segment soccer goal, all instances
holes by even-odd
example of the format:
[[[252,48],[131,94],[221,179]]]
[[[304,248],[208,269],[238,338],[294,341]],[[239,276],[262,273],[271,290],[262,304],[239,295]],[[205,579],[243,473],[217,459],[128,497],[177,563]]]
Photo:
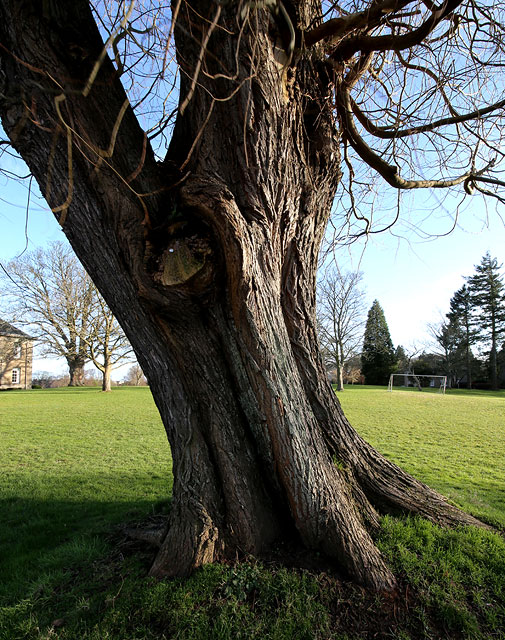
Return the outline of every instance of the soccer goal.
[[[388,387],[388,391],[392,392],[394,387],[411,387],[416,388],[421,392],[423,388],[432,389],[438,389],[439,392],[445,394],[447,383],[447,376],[431,375],[422,375],[411,373],[398,373],[390,375]]]

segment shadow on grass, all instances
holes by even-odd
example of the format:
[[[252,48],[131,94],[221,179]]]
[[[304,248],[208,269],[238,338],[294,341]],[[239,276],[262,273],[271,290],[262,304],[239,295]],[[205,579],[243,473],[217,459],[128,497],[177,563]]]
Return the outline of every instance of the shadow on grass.
[[[370,638],[394,640],[426,640],[431,637],[452,640],[485,640],[502,637],[505,610],[502,596],[505,586],[505,552],[503,539],[488,532],[470,528],[446,531],[418,518],[402,519],[385,518],[379,544],[400,581],[398,594],[379,596],[326,573],[287,569],[271,562],[268,566],[252,560],[235,565],[212,565],[204,567],[188,578],[162,581],[147,578],[145,569],[135,556],[105,543],[97,536],[72,536],[40,551],[37,572],[20,596],[0,604],[0,640],[61,638],[67,640],[169,640],[314,640],[321,637],[330,640],[359,640]],[[67,503],[54,503],[53,507],[64,511],[69,507]]]
[[[140,521],[151,515],[168,513],[169,499],[156,502],[139,500],[124,502],[89,501],[34,500],[23,498],[11,497],[0,501],[0,604],[7,604],[25,596],[39,576],[66,571],[70,567],[88,564],[105,553],[109,546],[108,539],[120,523]]]

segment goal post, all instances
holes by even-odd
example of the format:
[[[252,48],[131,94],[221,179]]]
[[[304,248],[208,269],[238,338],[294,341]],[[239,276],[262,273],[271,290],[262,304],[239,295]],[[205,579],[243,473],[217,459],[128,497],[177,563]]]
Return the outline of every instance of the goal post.
[[[421,391],[423,387],[423,381],[426,388],[437,388],[439,392],[445,394],[447,383],[447,376],[425,374],[403,373],[396,373],[390,375],[388,387],[388,391],[392,392],[395,385],[395,379],[402,378],[403,382],[399,384],[397,382],[396,386],[410,387],[414,387]]]

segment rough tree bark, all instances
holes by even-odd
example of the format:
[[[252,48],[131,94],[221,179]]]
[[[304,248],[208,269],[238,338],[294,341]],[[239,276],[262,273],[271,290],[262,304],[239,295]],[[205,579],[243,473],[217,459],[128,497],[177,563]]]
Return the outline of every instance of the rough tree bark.
[[[0,108],[3,125],[13,144],[30,167],[74,249],[127,334],[148,379],[167,432],[173,457],[174,485],[170,526],[151,571],[154,576],[185,575],[202,564],[239,553],[260,553],[278,539],[295,536],[307,547],[323,551],[359,582],[378,590],[395,589],[395,579],[370,537],[379,524],[377,510],[415,512],[441,524],[478,523],[381,456],[357,435],[345,418],[327,379],[318,350],[315,322],[315,278],[319,248],[339,177],[339,157],[326,68],[313,56],[301,56],[296,66],[286,67],[281,29],[267,10],[256,11],[250,27],[237,36],[235,7],[202,2],[182,5],[175,36],[182,66],[181,101],[189,95],[202,40],[217,10],[224,29],[216,29],[207,44],[206,69],[177,123],[166,161],[158,165],[129,106],[113,65],[106,58],[90,88],[87,81],[103,47],[86,1],[42,3],[35,0],[1,0],[0,7],[1,75]],[[317,10],[315,3],[284,3],[300,23],[307,26]],[[232,95],[228,81],[209,77],[225,68],[237,69],[239,89]]]
[[[111,367],[109,364],[105,364],[102,373],[102,391],[105,392],[110,392],[111,390]]]
[[[78,386],[83,386],[84,382],[84,377],[85,373],[84,370],[85,362],[84,358],[80,357],[76,357],[72,358],[67,358],[67,362],[69,370],[69,387]]]
[[[343,375],[343,365],[340,365],[338,369],[338,377],[337,390],[343,390],[344,388]]]

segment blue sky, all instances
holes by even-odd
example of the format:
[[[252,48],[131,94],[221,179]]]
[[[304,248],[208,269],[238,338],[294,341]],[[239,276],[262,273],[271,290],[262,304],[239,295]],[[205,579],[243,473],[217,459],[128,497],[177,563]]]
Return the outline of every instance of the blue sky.
[[[456,201],[447,200],[444,205],[431,201],[429,194],[416,194],[409,204],[410,224],[396,227],[392,231],[370,237],[367,242],[361,241],[337,251],[336,256],[345,269],[358,269],[363,272],[368,305],[377,297],[383,307],[394,344],[407,347],[413,344],[422,345],[428,343],[427,324],[439,321],[448,309],[450,297],[464,283],[463,276],[472,274],[474,266],[488,250],[500,262],[505,261],[505,227],[492,206],[487,215],[484,201],[479,195],[470,198],[455,230],[447,236],[421,241],[414,228],[417,220],[424,219],[426,210],[432,211],[431,217],[423,224],[424,231],[443,233],[451,227],[451,203],[456,207]],[[0,177],[0,260],[4,266],[26,248],[25,225],[27,223],[28,249],[30,250],[54,240],[65,240],[63,233],[41,198],[35,185],[31,196],[30,211],[26,222],[27,187]],[[40,370],[65,371],[64,363],[37,360],[34,367]]]
[[[369,303],[378,298],[384,310],[394,344],[422,346],[430,342],[426,325],[439,322],[448,311],[450,298],[465,282],[463,277],[472,275],[476,265],[487,251],[500,262],[505,262],[505,226],[500,218],[505,212],[505,207],[494,202],[487,202],[480,196],[469,197],[461,211],[456,228],[447,235],[422,239],[413,227],[416,220],[424,218],[426,210],[432,212],[430,217],[420,225],[428,234],[443,234],[451,228],[457,201],[449,197],[444,204],[430,202],[431,196],[425,192],[418,192],[411,202],[408,213],[411,221],[409,228],[393,228],[391,233],[387,232],[373,236],[366,242],[359,242],[340,253],[350,268],[361,270],[364,274],[364,282]]]

